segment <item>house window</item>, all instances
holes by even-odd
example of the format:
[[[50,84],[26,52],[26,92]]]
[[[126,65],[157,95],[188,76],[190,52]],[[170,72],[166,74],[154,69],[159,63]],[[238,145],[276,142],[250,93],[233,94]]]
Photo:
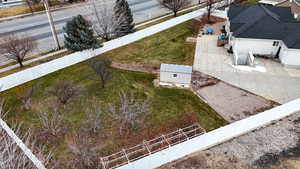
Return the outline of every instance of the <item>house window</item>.
[[[173,74],[173,77],[177,77],[177,74]]]

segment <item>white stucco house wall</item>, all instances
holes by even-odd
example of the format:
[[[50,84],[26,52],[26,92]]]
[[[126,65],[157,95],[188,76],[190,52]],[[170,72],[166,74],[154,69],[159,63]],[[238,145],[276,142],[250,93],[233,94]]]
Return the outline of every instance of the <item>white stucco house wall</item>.
[[[263,4],[275,6],[288,0],[261,0],[257,3]]]
[[[189,87],[191,83],[192,73],[192,66],[181,65],[171,64],[161,64],[160,69],[160,85],[165,86],[171,86],[169,85],[180,87]]]
[[[227,21],[225,27],[228,39],[228,48],[232,50],[234,56],[233,60],[235,64],[247,64],[251,52],[256,57],[260,56],[277,59],[285,66],[295,68],[300,68],[300,23],[295,20],[289,7],[278,7],[261,5],[247,6],[241,6],[235,5],[227,9]]]

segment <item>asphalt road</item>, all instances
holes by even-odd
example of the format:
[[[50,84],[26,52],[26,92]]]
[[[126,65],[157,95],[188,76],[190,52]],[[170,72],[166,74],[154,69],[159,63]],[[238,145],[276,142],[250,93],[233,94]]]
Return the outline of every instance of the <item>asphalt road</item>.
[[[7,34],[12,33],[18,33],[25,34],[31,36],[36,39],[38,43],[38,47],[32,54],[32,55],[51,50],[51,49],[55,48],[55,44],[51,32],[46,14],[40,14],[36,15],[12,20],[3,22],[0,23],[0,37]],[[133,13],[135,23],[142,22],[162,15],[167,13],[168,11],[164,9],[158,4],[157,0],[128,0],[130,6]],[[78,6],[62,10],[54,11],[52,13],[53,18],[55,26],[57,31],[60,44],[63,44],[63,27],[67,21],[77,14],[88,15],[90,14],[84,5],[78,5]],[[0,56],[0,65],[5,63],[8,60],[5,58]]]

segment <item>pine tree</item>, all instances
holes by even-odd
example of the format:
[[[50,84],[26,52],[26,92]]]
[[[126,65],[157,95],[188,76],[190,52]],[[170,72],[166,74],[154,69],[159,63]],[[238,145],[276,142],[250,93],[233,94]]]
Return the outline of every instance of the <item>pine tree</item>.
[[[116,31],[117,31],[118,36],[123,36],[127,34],[135,32],[134,31],[134,26],[135,26],[133,22],[133,16],[131,10],[127,1],[128,0],[116,0],[116,2],[114,8],[115,15],[117,20],[118,20],[119,24],[119,25]]]
[[[78,16],[73,17],[71,21],[68,21],[66,25],[63,29],[65,33],[64,36],[65,38],[64,43],[66,48],[71,51],[80,51],[88,49],[93,49],[101,47],[100,41],[98,41],[94,35],[91,23],[83,18],[84,17],[80,15],[76,15]]]

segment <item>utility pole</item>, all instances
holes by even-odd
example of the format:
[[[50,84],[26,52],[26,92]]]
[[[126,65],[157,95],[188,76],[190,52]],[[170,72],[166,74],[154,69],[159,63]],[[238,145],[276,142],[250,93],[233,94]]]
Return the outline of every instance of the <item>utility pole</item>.
[[[53,20],[49,6],[48,0],[43,0],[45,9],[48,17],[48,19],[50,26],[54,41],[55,41],[56,47],[58,49],[60,49],[61,48],[59,42],[56,31],[55,27],[53,23]]]

